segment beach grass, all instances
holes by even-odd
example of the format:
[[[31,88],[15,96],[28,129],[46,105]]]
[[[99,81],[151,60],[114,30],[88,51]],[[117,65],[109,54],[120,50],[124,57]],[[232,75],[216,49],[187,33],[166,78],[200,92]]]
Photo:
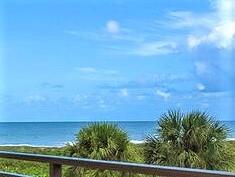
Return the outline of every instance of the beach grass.
[[[39,163],[35,162],[31,162],[15,160],[7,159],[0,159],[0,171],[3,171],[17,173],[35,176],[45,177],[49,177],[48,176],[49,169],[48,164]],[[63,156],[67,155],[65,147],[40,147],[20,146],[0,146],[0,150],[3,151],[23,152],[28,153],[51,155]],[[136,162],[143,162],[144,157],[143,159],[142,153],[137,153],[142,151],[143,145],[141,144],[131,144],[133,151],[135,151],[137,157],[134,158]],[[230,141],[227,143],[231,143],[234,150],[235,152],[235,141]],[[63,171],[66,171],[66,168],[69,168],[65,166]],[[235,168],[230,170],[234,172],[235,172]]]
[[[0,170],[3,171],[16,173],[28,175],[44,177],[47,177],[49,173],[49,168],[48,164],[33,162],[24,161],[14,160],[4,159],[0,159]],[[21,152],[38,154],[53,155],[64,155],[64,148],[58,148],[40,147],[20,146],[1,146],[0,149],[2,151],[6,151]]]

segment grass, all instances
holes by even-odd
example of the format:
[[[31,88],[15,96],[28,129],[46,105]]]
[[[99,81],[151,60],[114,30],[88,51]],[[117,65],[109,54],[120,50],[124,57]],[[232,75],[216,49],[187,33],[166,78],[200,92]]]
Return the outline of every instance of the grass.
[[[21,161],[17,160],[1,159],[0,162],[0,169],[1,171],[12,172],[22,174],[30,175],[34,176],[47,177],[49,173],[49,168],[48,164],[39,163],[35,162]],[[19,146],[2,146],[0,149],[2,151],[3,151],[24,152],[38,154],[52,155],[56,155],[60,156],[65,154],[64,148],[49,148],[39,147]]]
[[[34,162],[21,161],[8,159],[0,159],[0,171],[4,171],[9,172],[24,174],[33,176],[48,177],[49,172],[49,168],[48,164],[46,164]],[[1,146],[0,149],[2,151],[24,152],[38,154],[53,155],[62,156],[66,155],[66,152],[64,147],[60,148],[42,147],[38,147],[20,146]],[[134,157],[132,161],[139,162],[143,162],[143,157],[141,152],[142,150],[142,145],[136,145],[132,144],[131,143],[130,148],[133,152],[135,157]],[[235,153],[235,141],[231,141],[228,143],[231,143]],[[231,171],[235,172],[235,169],[231,169]],[[67,168],[69,167],[65,167],[63,168]]]
[[[229,141],[229,142],[232,146],[231,145],[232,149],[232,153],[233,152],[235,152],[235,141]],[[234,169],[231,169],[232,172],[235,172],[235,167],[232,168]],[[235,154],[235,153],[234,153],[234,154]]]

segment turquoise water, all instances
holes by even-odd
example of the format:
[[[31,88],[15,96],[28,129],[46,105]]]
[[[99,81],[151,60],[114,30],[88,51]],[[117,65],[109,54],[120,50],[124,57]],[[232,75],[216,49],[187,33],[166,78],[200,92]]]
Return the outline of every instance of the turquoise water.
[[[80,129],[90,123],[85,122],[52,122],[48,123],[44,122],[38,123],[0,123],[0,145],[21,145],[44,146],[61,146],[68,142],[70,142],[74,140],[76,134]],[[141,122],[116,122],[119,126],[127,132],[131,140],[135,140],[139,141],[143,140],[149,133],[153,132],[156,122],[152,121],[145,121]],[[231,131],[229,138],[235,138],[235,121],[231,121],[227,122],[224,122]]]

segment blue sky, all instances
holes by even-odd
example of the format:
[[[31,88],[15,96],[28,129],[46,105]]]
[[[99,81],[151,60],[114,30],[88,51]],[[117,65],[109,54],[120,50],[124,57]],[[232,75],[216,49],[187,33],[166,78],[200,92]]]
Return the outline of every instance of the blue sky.
[[[186,111],[197,109],[209,112],[221,120],[234,120],[235,91],[235,74],[234,70],[235,62],[233,55],[235,50],[235,16],[233,12],[235,5],[234,0],[206,0],[202,1],[184,0],[171,2],[163,0],[136,1],[132,0],[120,0],[80,1],[64,0],[58,1],[30,0],[3,0],[1,5],[0,28],[0,121],[79,121],[118,120],[134,121],[139,120],[155,120],[168,109],[179,109]]]

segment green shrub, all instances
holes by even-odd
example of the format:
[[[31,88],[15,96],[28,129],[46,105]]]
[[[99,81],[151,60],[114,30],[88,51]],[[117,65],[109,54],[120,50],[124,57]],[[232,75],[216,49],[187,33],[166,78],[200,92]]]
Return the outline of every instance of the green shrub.
[[[71,157],[72,156],[92,159],[103,160],[125,161],[130,158],[129,147],[129,141],[127,133],[121,129],[117,127],[117,125],[105,123],[93,123],[88,126],[80,130],[80,131],[77,135],[76,140],[74,143],[67,146],[67,151]],[[71,168],[66,174],[71,177],[72,176],[87,176],[103,177],[114,176],[123,176],[124,174],[119,173],[106,170],[88,170],[76,168],[77,169]]]
[[[168,113],[162,115],[158,123],[156,134],[148,137],[144,148],[145,162],[153,164],[168,165],[173,166],[188,167],[192,168],[194,167],[198,168],[224,170],[230,170],[234,163],[234,160],[231,149],[229,144],[226,140],[228,133],[228,129],[224,125],[219,122],[215,121],[212,117],[207,114],[203,112],[197,111],[190,112],[186,114],[182,113],[178,111],[168,111]]]

